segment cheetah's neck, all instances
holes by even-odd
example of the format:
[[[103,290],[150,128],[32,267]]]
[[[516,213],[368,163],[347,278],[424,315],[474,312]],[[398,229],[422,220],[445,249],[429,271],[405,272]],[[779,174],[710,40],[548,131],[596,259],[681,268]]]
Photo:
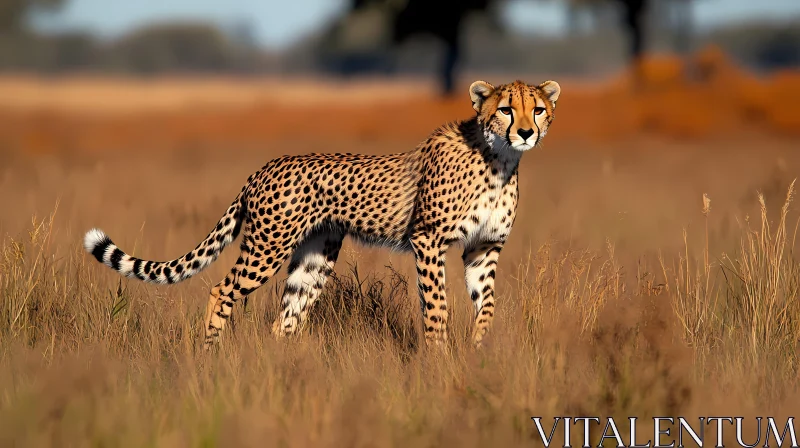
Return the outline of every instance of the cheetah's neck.
[[[482,152],[484,159],[494,174],[496,169],[496,176],[500,178],[503,184],[507,183],[517,171],[523,152],[512,148],[498,139],[488,137],[495,137],[490,133],[485,140],[486,144]]]

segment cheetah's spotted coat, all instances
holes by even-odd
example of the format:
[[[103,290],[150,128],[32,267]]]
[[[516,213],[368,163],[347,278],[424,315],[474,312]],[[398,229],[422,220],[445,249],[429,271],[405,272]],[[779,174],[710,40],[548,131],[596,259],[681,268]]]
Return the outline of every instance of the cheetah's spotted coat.
[[[498,257],[514,223],[518,199],[518,165],[523,152],[537,145],[548,130],[561,87],[551,80],[534,87],[520,81],[496,87],[478,80],[469,87],[475,118],[442,126],[411,152],[379,156],[343,154],[313,154],[281,157],[270,161],[249,179],[211,233],[196,248],[178,259],[166,262],[147,261],[126,255],[100,229],[87,232],[83,246],[99,261],[126,276],[153,283],[172,284],[189,278],[213,262],[226,245],[243,232],[240,257],[225,279],[212,288],[205,317],[206,346],[218,337],[237,302],[267,282],[291,255],[288,269],[289,275],[282,300],[282,311],[272,328],[276,335],[287,335],[299,331],[333,269],[345,234],[361,241],[414,252],[426,343],[447,341],[448,311],[445,294],[445,253],[449,245],[460,241],[464,247],[465,280],[475,309],[474,342],[479,345],[494,315],[494,283]]]

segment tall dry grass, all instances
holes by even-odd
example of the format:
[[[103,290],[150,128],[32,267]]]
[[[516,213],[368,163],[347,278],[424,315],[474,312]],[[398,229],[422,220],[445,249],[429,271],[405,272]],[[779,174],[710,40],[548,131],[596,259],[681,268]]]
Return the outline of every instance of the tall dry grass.
[[[627,416],[783,415],[797,409],[800,328],[799,273],[789,208],[795,188],[792,183],[777,224],[770,224],[763,196],[759,228],[744,220],[735,253],[712,255],[707,244],[696,254],[687,237],[684,253],[660,256],[657,273],[639,265],[633,277],[617,258],[612,242],[600,253],[547,243],[523,260],[499,299],[499,315],[484,348],[476,352],[468,343],[472,316],[454,308],[452,350],[446,353],[426,351],[418,341],[418,304],[404,277],[389,267],[384,276],[364,275],[352,256],[349,270],[332,278],[305,334],[286,341],[274,341],[269,330],[277,308],[280,283],[259,294],[270,296],[239,306],[217,353],[201,350],[201,306],[168,287],[152,287],[121,279],[94,266],[78,245],[53,245],[54,216],[33,220],[26,233],[5,238],[0,249],[0,446],[532,446],[539,438],[530,416]],[[711,214],[707,197],[701,212]]]
[[[760,211],[758,228],[754,228],[748,216],[740,226],[740,236],[735,253],[730,254],[722,253],[712,262],[707,243],[702,250],[702,260],[691,260],[688,242],[676,266],[668,269],[662,257],[661,266],[665,277],[673,279],[666,287],[673,299],[673,309],[683,329],[684,339],[702,361],[724,363],[723,371],[731,375],[730,382],[746,372],[752,380],[772,382],[777,387],[769,388],[769,392],[783,394],[780,386],[784,380],[794,382],[800,372],[798,345],[800,339],[800,268],[793,250],[796,246],[797,221],[793,227],[789,222],[789,208],[795,193],[793,181],[790,185],[776,224],[771,226],[764,194],[757,194]],[[704,195],[703,214],[708,218],[710,199]],[[706,359],[709,354],[725,354],[712,360]]]

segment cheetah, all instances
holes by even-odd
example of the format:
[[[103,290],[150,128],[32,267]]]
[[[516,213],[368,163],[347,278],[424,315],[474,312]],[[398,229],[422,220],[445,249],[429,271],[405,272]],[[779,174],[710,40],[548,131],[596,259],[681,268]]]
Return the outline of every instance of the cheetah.
[[[276,338],[299,333],[334,268],[344,237],[348,235],[361,243],[412,252],[416,262],[417,284],[427,346],[447,344],[448,309],[445,290],[445,254],[450,244],[462,242],[465,283],[474,308],[473,343],[480,346],[495,314],[494,287],[498,258],[515,221],[519,195],[518,168],[522,154],[538,145],[549,129],[561,88],[554,80],[531,86],[519,80],[496,87],[484,81],[474,81],[468,89],[475,117],[442,125],[411,151],[389,155],[327,154],[315,153],[274,158],[250,177],[216,226],[200,244],[180,258],[165,262],[149,261],[130,256],[117,247],[103,231],[95,228],[86,233],[83,247],[101,263],[130,278],[157,284],[175,284],[199,273],[216,259],[222,250],[241,234],[240,255],[228,275],[211,289],[205,314],[205,348],[218,341],[235,304],[266,283],[288,259],[288,276],[281,300],[282,310],[271,328]]]

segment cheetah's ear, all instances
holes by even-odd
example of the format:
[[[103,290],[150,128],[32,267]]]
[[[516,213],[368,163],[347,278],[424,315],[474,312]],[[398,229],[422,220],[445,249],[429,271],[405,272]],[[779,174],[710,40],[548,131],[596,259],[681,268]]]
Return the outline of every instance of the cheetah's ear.
[[[495,90],[494,86],[484,81],[478,80],[471,84],[469,90],[470,98],[472,102],[472,107],[476,112],[480,112],[483,103]]]
[[[551,102],[555,103],[557,101],[561,91],[560,86],[556,81],[549,80],[540,84],[538,87],[548,98]]]

